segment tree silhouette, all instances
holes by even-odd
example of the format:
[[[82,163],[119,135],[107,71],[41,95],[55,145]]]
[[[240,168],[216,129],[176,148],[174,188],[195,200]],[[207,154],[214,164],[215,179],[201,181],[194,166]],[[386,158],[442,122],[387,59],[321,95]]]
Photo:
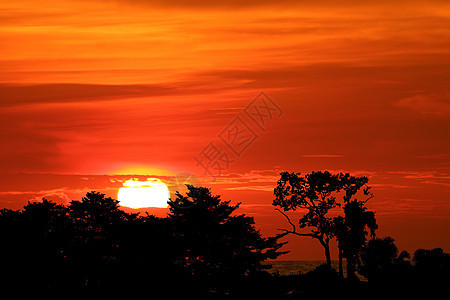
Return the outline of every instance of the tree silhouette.
[[[346,248],[345,254],[351,259],[357,255],[356,252],[365,241],[365,226],[369,225],[375,230],[374,219],[369,217],[370,213],[365,211],[363,204],[374,196],[369,191],[370,187],[365,186],[368,181],[368,177],[356,177],[344,173],[332,174],[327,171],[317,171],[303,176],[299,173],[282,172],[274,190],[275,198],[272,205],[280,207],[284,210],[276,209],[285,216],[293,230],[281,229],[284,233],[310,237],[319,241],[324,249],[327,264],[331,267],[330,240],[338,235],[340,239],[341,255]],[[284,212],[298,209],[306,210],[305,214],[299,218],[298,224],[300,229],[310,228],[310,232],[305,233],[297,231],[295,225]],[[342,197],[347,213],[346,218],[342,217],[337,219],[330,216],[330,212],[341,206],[336,197],[340,191],[344,192]],[[367,199],[360,201],[353,198],[362,188]],[[357,244],[355,251],[349,249]],[[342,275],[342,264],[340,264],[340,272]]]
[[[207,287],[222,288],[226,285],[233,288],[235,281],[269,275],[264,270],[269,267],[263,261],[275,258],[284,253],[280,249],[284,243],[278,241],[282,235],[264,238],[254,226],[254,218],[234,213],[240,204],[230,206],[230,201],[222,201],[219,196],[213,196],[208,188],[188,186],[187,196],[177,193],[177,198],[170,202],[170,214],[163,219],[151,215],[141,216],[122,211],[118,201],[97,192],[89,192],[79,201],[74,199],[67,207],[44,199],[40,202],[29,202],[22,211],[0,209],[0,238],[2,242],[0,249],[0,260],[2,268],[1,285],[15,290],[25,286],[33,292],[53,290],[101,292],[109,291],[116,292],[132,290],[144,293],[150,286],[153,293],[162,292],[166,295],[179,296],[191,293],[209,293]],[[204,282],[211,283],[204,287]]]
[[[0,211],[0,226],[1,230],[0,234],[2,242],[0,256],[2,268],[2,273],[8,278],[2,278],[2,283],[6,283],[9,288],[19,288],[21,283],[26,283],[30,290],[39,290],[54,287],[61,281],[61,267],[64,262],[64,246],[67,241],[67,231],[68,225],[67,212],[67,208],[62,205],[43,199],[42,202],[28,202],[22,211],[16,211],[4,209]]]
[[[415,251],[412,261],[408,252],[404,251],[399,252],[393,238],[389,237],[377,238],[370,240],[364,248],[361,254],[361,259],[362,263],[360,268],[359,273],[367,277],[372,291],[376,295],[383,295],[388,291],[391,295],[408,296],[423,296],[429,298],[435,295],[441,297],[450,279],[450,254],[444,252],[442,248],[437,248],[429,250],[423,249],[419,249]]]
[[[267,238],[263,238],[260,233],[254,226],[254,218],[243,215],[234,215],[235,210],[239,208],[240,203],[231,206],[229,201],[222,201],[219,195],[212,195],[210,189],[203,187],[195,187],[187,184],[188,191],[186,197],[176,192],[176,199],[169,202],[170,208],[169,219],[176,225],[174,233],[183,246],[184,251],[178,259],[178,264],[182,265],[191,278],[198,279],[227,280],[255,276],[268,266],[260,264],[267,259],[273,259],[286,252],[278,251],[284,243],[277,242],[281,235]]]
[[[269,276],[264,260],[277,258],[282,254],[280,238],[291,233],[302,235],[281,209],[293,228],[273,237],[264,238],[256,228],[253,218],[236,213],[240,203],[233,205],[212,194],[209,188],[189,186],[186,196],[176,192],[176,198],[170,201],[170,214],[164,218],[147,215],[129,214],[121,210],[118,201],[97,192],[89,192],[79,201],[73,201],[67,206],[46,200],[30,202],[21,210],[1,209],[0,214],[0,287],[3,292],[30,293],[35,296],[42,292],[68,292],[117,296],[160,294],[170,298],[204,295],[226,296],[273,297],[277,299],[300,295],[307,298],[338,295],[351,296],[369,292],[374,295],[383,296],[392,292],[397,295],[442,294],[450,277],[450,255],[439,248],[428,250],[420,249],[415,252],[412,264],[406,251],[399,252],[392,238],[374,238],[366,242],[368,231],[376,229],[374,214],[364,207],[365,200],[355,199],[357,192],[363,188],[365,196],[373,197],[365,186],[366,179],[340,173],[335,175],[317,172],[307,178],[295,174],[279,187],[280,205],[293,210],[306,207],[305,200],[312,206],[299,221],[303,229],[314,223],[308,235],[320,237],[320,230],[329,228],[329,237],[336,237],[342,254],[354,269],[360,259],[359,273],[369,278],[368,282],[338,280],[336,271],[328,265],[324,265],[309,273],[289,276]],[[337,198],[339,192],[343,192],[343,216],[332,217],[324,213],[325,222],[313,213],[340,207]]]
[[[167,295],[181,294],[186,291],[185,278],[182,273],[183,269],[176,264],[177,258],[181,256],[183,252],[184,246],[176,237],[175,226],[172,221],[167,218],[159,218],[147,213],[145,216],[141,216],[131,219],[122,225],[121,229],[117,236],[119,243],[118,256],[119,270],[115,276],[118,285],[128,287],[134,290],[151,289],[153,293],[159,292],[163,292]]]
[[[0,287],[7,287],[12,290],[20,288],[20,282],[25,281],[29,278],[24,272],[26,269],[28,257],[26,249],[31,249],[29,247],[27,232],[27,228],[20,211],[8,209],[2,209],[0,212],[0,234],[1,238],[0,257],[1,270],[0,277]]]
[[[362,249],[365,245],[367,240],[367,227],[370,231],[371,238],[375,237],[375,230],[379,227],[376,223],[375,214],[371,211],[367,211],[363,201],[359,201],[355,199],[346,202],[344,206],[344,217],[340,216],[334,218],[339,252],[339,263],[340,275],[342,278],[342,258],[345,257],[347,264],[347,278],[352,279],[357,279],[355,272],[356,272],[357,265],[360,265],[360,254]]]
[[[70,202],[69,208],[69,215],[71,222],[71,241],[67,248],[67,255],[74,269],[74,273],[82,285],[90,287],[101,285],[101,278],[107,277],[112,266],[117,263],[118,252],[120,247],[118,237],[121,227],[126,221],[135,217],[126,213],[119,208],[119,202],[98,192],[93,191],[87,193],[85,197],[80,201],[74,200]]]
[[[63,205],[55,203],[44,198],[41,202],[29,202],[24,207],[21,217],[27,228],[27,241],[33,250],[27,255],[28,261],[28,270],[27,275],[33,280],[29,280],[37,287],[42,288],[58,284],[62,278],[58,278],[65,259],[65,246],[68,241],[69,220],[67,215],[68,209]]]
[[[411,265],[408,260],[410,257],[409,252],[403,251],[400,254],[393,238],[391,237],[385,237],[383,238],[375,238],[369,241],[361,253],[361,265],[359,269],[359,273],[368,278],[369,282],[376,285],[391,283],[399,281],[400,278],[404,278],[405,282],[410,272]]]
[[[327,216],[328,212],[339,205],[331,194],[339,189],[337,176],[333,175],[328,172],[313,172],[304,176],[299,173],[294,173],[282,172],[274,192],[276,198],[272,205],[281,207],[285,211],[300,209],[304,209],[308,211],[300,218],[298,223],[300,228],[311,227],[310,233],[298,233],[294,224],[288,219],[289,222],[292,226],[293,230],[282,230],[288,233],[295,234],[299,236],[308,236],[319,241],[324,248],[327,264],[331,267],[331,260],[329,244],[330,240],[335,236],[334,227],[332,218]]]
[[[414,264],[415,274],[417,278],[417,286],[432,287],[439,290],[447,286],[450,279],[450,253],[444,252],[442,248],[435,248],[430,250],[426,249],[419,249],[414,252],[413,260]]]

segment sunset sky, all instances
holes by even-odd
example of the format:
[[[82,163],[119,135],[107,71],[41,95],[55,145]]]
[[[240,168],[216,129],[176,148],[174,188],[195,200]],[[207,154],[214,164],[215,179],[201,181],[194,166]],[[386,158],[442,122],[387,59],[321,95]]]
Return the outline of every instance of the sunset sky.
[[[264,235],[273,234],[286,225],[285,219],[272,208],[273,191],[281,171],[308,172],[322,170],[368,176],[375,196],[366,205],[377,214],[379,236],[392,236],[401,250],[441,247],[450,252],[450,67],[450,1],[300,1],[288,0],[268,1],[100,0],[0,1],[0,163],[0,208],[20,209],[30,200],[46,198],[65,204],[94,189],[115,198],[123,182],[129,179],[155,177],[167,182],[171,193],[187,176],[192,183],[211,187],[213,192],[234,203],[242,202],[240,212],[255,217],[256,225]],[[293,237],[285,249],[293,251],[279,259],[324,259],[321,245],[312,240]],[[216,174],[208,173],[196,159],[212,144],[230,161]],[[226,145],[227,129],[246,128],[249,135],[241,140],[241,149],[232,149]],[[252,119],[245,109],[254,109],[256,104],[270,104],[265,110],[260,106],[261,119]],[[332,249],[333,258],[337,259],[336,249]]]

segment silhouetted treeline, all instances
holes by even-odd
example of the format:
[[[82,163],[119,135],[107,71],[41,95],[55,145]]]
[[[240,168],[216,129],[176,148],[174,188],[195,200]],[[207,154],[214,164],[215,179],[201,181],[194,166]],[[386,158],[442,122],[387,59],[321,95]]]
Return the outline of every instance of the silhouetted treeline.
[[[264,238],[254,226],[254,218],[233,213],[240,205],[230,205],[229,201],[222,201],[219,196],[212,196],[208,188],[188,186],[189,191],[186,196],[179,194],[170,203],[170,212],[166,218],[160,218],[150,215],[143,216],[127,213],[120,209],[118,201],[96,192],[90,192],[80,201],[72,201],[66,206],[46,200],[29,203],[20,211],[6,209],[0,210],[2,285],[13,290],[26,291],[63,290],[70,291],[107,291],[142,290],[150,293],[181,294],[223,293],[227,287],[242,279],[253,279],[268,275],[262,261],[275,258],[284,252],[279,251],[283,244],[278,241],[281,236]]]
[[[450,254],[445,252],[440,248],[435,248],[430,250],[424,249],[419,249],[415,251],[412,258],[408,252],[404,250],[399,253],[398,249],[391,237],[371,239],[364,248],[362,255],[362,261],[359,270],[360,274],[368,278],[369,286],[374,293],[393,292],[399,295],[430,296],[431,294],[436,295],[448,295],[447,286],[450,282]]]
[[[308,273],[289,276],[279,276],[269,273],[264,261],[277,258],[284,253],[281,249],[286,242],[279,241],[289,233],[264,238],[256,228],[252,217],[236,214],[239,204],[233,205],[212,194],[208,188],[188,186],[187,195],[176,194],[176,199],[169,201],[170,212],[166,218],[128,213],[120,209],[118,201],[96,192],[89,192],[80,201],[74,200],[66,206],[43,199],[39,202],[30,202],[21,210],[0,209],[0,235],[1,287],[3,292],[12,291],[16,297],[26,293],[52,292],[97,293],[114,295],[121,293],[128,295],[135,293],[148,298],[155,295],[178,296],[259,297],[311,299],[324,296],[365,297],[373,296],[380,297],[392,294],[399,296],[426,295],[444,292],[450,278],[450,255],[439,248],[429,250],[419,249],[411,256],[405,251],[399,252],[392,238],[377,238],[373,236],[366,243],[366,233],[363,229],[373,217],[365,211],[360,202],[348,200],[346,218],[333,223],[342,226],[340,230],[342,244],[349,248],[349,241],[356,241],[357,253],[352,262],[351,270],[355,275],[344,278],[327,263]],[[344,257],[356,252],[352,249],[342,248]],[[361,239],[351,238],[356,233],[361,233]],[[363,224],[356,229],[352,229],[353,224]]]
[[[348,173],[331,173],[327,171],[314,171],[306,174],[291,172],[281,172],[274,193],[273,205],[287,220],[290,229],[278,229],[286,234],[302,237],[309,237],[318,241],[323,248],[327,264],[304,278],[303,282],[309,282],[294,290],[303,295],[312,290],[311,296],[332,291],[347,295],[351,294],[358,295],[363,287],[372,295],[391,293],[402,295],[413,295],[442,291],[449,279],[449,254],[438,248],[430,250],[418,249],[411,262],[409,253],[403,251],[399,254],[392,238],[377,238],[375,234],[378,227],[374,212],[367,209],[366,203],[375,196],[368,185],[369,178],[362,176],[353,176]],[[333,238],[337,240],[339,266],[338,281],[334,280],[334,273],[331,267],[331,257],[330,242]],[[293,221],[287,212],[294,212],[299,209],[297,221]],[[347,277],[344,281],[343,270],[343,261],[345,257],[347,268]],[[367,278],[368,282],[364,283],[359,282],[358,274]],[[326,284],[319,281],[327,279]],[[310,277],[318,279],[310,281]]]

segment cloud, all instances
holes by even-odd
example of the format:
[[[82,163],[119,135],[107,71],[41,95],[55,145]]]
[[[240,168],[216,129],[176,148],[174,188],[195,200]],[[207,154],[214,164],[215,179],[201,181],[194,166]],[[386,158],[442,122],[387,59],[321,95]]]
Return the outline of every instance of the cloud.
[[[79,199],[85,195],[88,191],[98,191],[104,193],[108,196],[116,198],[118,189],[123,186],[123,182],[132,178],[136,178],[139,180],[144,180],[152,174],[142,175],[122,175],[118,174],[110,175],[74,174],[31,173],[0,173],[0,208],[10,208],[17,209],[22,207],[29,201],[40,201],[44,198],[60,203],[67,204],[74,199]],[[169,181],[170,177],[158,176],[162,180]]]
[[[332,154],[311,154],[307,155],[302,155],[302,157],[311,158],[340,158],[345,157],[344,155]]]
[[[273,186],[257,185],[246,185],[244,186],[240,186],[224,188],[224,190],[232,190],[249,191],[264,191],[273,192],[274,188]]]
[[[158,7],[163,7],[167,9],[174,8],[178,8],[205,9],[225,9],[248,8],[267,7],[280,6],[297,6],[299,1],[289,0],[283,0],[277,1],[274,5],[274,2],[269,0],[241,0],[219,1],[197,0],[130,0],[132,1],[124,0],[116,0],[115,3],[124,3],[128,5],[142,5]],[[314,2],[312,1],[303,1],[303,6],[309,2]],[[336,2],[331,0],[326,0],[327,3],[331,3]]]
[[[62,204],[68,204],[71,200],[69,195],[80,192],[75,190],[70,190],[66,188],[55,188],[57,189],[41,190],[34,190],[25,189],[21,191],[17,190],[0,190],[0,204],[4,204],[0,208],[8,208],[17,209],[22,207],[28,203],[26,202],[40,202],[44,198],[51,201]],[[25,183],[23,186],[27,188]]]
[[[173,95],[186,95],[210,93],[215,89],[210,86],[206,87],[199,84],[196,86],[183,83],[157,84],[126,84],[116,85],[94,84],[58,83],[50,83],[48,84],[0,84],[0,94],[3,96],[0,105],[4,107],[31,104],[66,103],[77,102],[86,102],[101,101],[142,97],[151,97]]]
[[[417,158],[429,159],[444,160],[450,160],[450,154],[448,153],[436,153],[438,154],[424,155],[417,156]]]
[[[104,85],[82,84],[60,84],[57,83],[53,84],[21,85],[0,84],[0,93],[3,99],[0,105],[4,106],[8,106],[29,104],[62,103],[85,101],[104,100],[153,95],[158,95],[166,93],[171,89],[158,86],[126,85]]]
[[[125,3],[129,5],[136,5],[161,6],[168,9],[173,8],[210,9],[229,9],[264,8],[286,8],[284,9],[299,7],[307,8],[310,7],[330,7],[334,8],[351,7],[383,6],[387,4],[392,4],[392,2],[387,0],[371,1],[366,1],[362,2],[357,0],[348,0],[343,3],[342,1],[332,0],[317,0],[319,1],[305,0],[301,1],[295,0],[280,0],[276,1],[266,0],[241,0],[219,1],[197,0],[114,0],[118,3]],[[411,5],[418,4],[429,4],[429,2],[438,3],[447,3],[443,0],[433,0],[429,1],[419,0],[399,0],[395,3],[401,5],[402,3]]]
[[[43,194],[36,196],[29,201],[31,202],[38,201],[38,202],[42,200],[44,198],[51,201],[58,203],[64,204],[68,204],[71,200],[69,196],[64,192],[56,190],[54,191],[48,191]]]
[[[371,178],[379,174],[378,173],[377,171],[362,170],[348,169],[325,169],[321,171],[328,171],[331,173],[344,173],[344,174],[348,173],[353,176],[365,176],[369,178]]]
[[[446,116],[450,116],[450,95],[448,94],[439,95],[435,94],[427,94],[423,95],[415,95],[410,97],[404,98],[396,102],[396,106],[409,109],[425,115]]]
[[[390,188],[401,189],[408,189],[415,188],[415,186],[407,185],[383,183],[371,183],[370,186],[374,188],[385,188],[392,189]]]
[[[261,170],[252,170],[247,172],[239,173],[225,173],[220,176],[218,176],[214,179],[209,176],[202,177],[201,181],[207,184],[215,184],[228,185],[250,183],[260,183],[275,184],[279,178],[279,173],[282,171],[278,169],[271,170],[267,169],[263,169]]]
[[[425,184],[441,185],[443,186],[450,187],[450,182],[445,182],[429,180],[423,180],[422,183]],[[449,179],[450,179],[450,177],[446,178]]]
[[[438,185],[448,187],[450,186],[450,173],[447,171],[436,171],[398,171],[386,172],[389,174],[397,174],[401,176],[401,177],[405,179],[418,181],[421,184],[427,185],[431,184],[434,185]]]
[[[4,114],[0,112],[0,139],[2,142],[2,146],[0,150],[0,161],[2,161],[2,171],[18,170],[27,171],[31,168],[37,169],[44,171],[56,167],[58,163],[58,159],[60,155],[57,145],[61,139],[57,137],[51,136],[37,130],[27,130],[26,126],[19,124],[17,116]]]
[[[408,214],[421,215],[429,215],[436,210],[442,209],[446,206],[442,203],[437,203],[430,200],[425,199],[411,198],[401,198],[385,197],[381,199],[377,199],[370,204],[376,211],[378,215]]]
[[[450,175],[446,172],[430,171],[389,171],[388,174],[398,174],[402,175],[403,178],[410,179],[450,179]]]

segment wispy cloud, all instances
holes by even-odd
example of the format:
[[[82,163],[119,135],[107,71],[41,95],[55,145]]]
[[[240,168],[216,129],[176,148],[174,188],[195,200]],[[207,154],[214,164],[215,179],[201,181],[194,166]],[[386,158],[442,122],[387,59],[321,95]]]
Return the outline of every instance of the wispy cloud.
[[[346,169],[326,169],[323,171],[327,170],[332,173],[349,173],[350,175],[357,176],[365,176],[369,178],[371,178],[379,174],[379,171],[368,170],[364,170]]]
[[[448,204],[441,202],[436,202],[431,199],[427,199],[394,197],[385,197],[382,199],[378,199],[370,204],[372,208],[376,211],[377,215],[390,215],[409,214],[425,216],[429,217],[434,216],[438,216],[439,211],[446,210],[448,209]],[[444,218],[450,218],[448,215]]]
[[[253,191],[264,191],[273,192],[274,188],[273,186],[257,185],[243,185],[245,186],[227,187],[222,189],[226,190],[230,190]]]
[[[446,116],[450,115],[450,94],[437,95],[439,94],[423,94],[421,95],[417,95],[401,99],[396,102],[397,106],[410,109],[419,113],[427,115]]]
[[[416,187],[412,185],[407,185],[388,183],[370,183],[369,185],[374,188],[382,188],[393,189],[391,188],[400,189],[412,189]]]
[[[416,182],[413,186],[417,187],[417,183],[424,185],[436,185],[446,187],[450,187],[450,174],[447,169],[447,171],[437,171],[433,170],[431,171],[425,170],[427,171],[391,171],[386,174],[394,174],[399,176],[405,180]]]
[[[311,158],[340,158],[345,157],[344,155],[336,154],[304,154],[306,155],[302,155],[302,157]]]
[[[0,93],[2,96],[1,106],[39,105],[53,103],[68,103],[81,102],[108,101],[120,99],[126,100],[132,98],[144,98],[161,99],[156,96],[181,95],[190,95],[207,94],[222,89],[218,86],[204,86],[200,84],[192,85],[180,82],[173,82],[164,84],[122,84],[118,85],[66,83],[30,84],[0,84]]]
[[[450,180],[450,174],[446,172],[440,172],[436,171],[432,170],[434,171],[389,171],[385,173],[392,174],[398,174],[407,179],[419,179],[417,180],[426,179],[446,179]]]
[[[424,155],[417,156],[417,158],[429,159],[444,160],[450,160],[450,153],[436,153],[438,154]]]

